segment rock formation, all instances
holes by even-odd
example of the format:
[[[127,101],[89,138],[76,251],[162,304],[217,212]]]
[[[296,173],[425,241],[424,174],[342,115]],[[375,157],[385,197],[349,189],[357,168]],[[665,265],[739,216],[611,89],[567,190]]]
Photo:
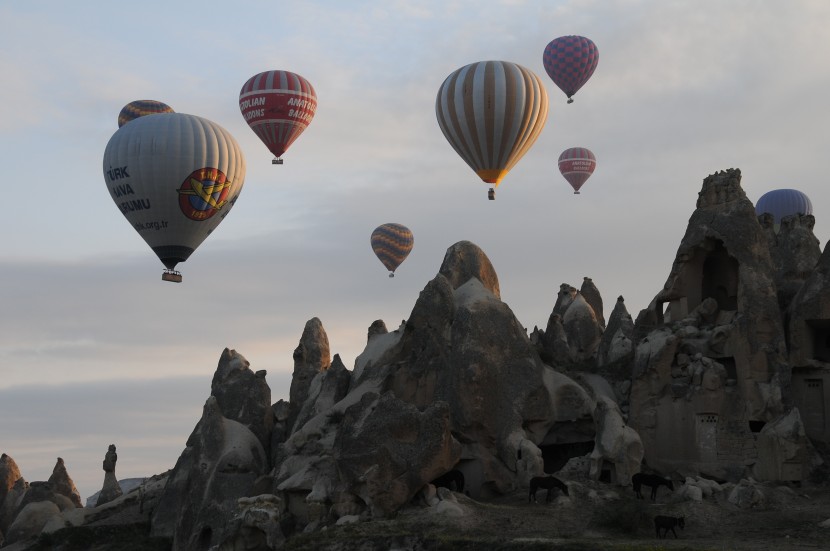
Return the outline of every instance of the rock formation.
[[[105,473],[103,486],[95,505],[97,507],[114,500],[122,495],[122,490],[115,474],[115,468],[117,460],[116,445],[110,444],[105,456],[103,463],[103,469]]]
[[[263,391],[265,372],[250,373],[247,360],[235,351],[224,349],[211,388],[211,395],[205,403],[202,417],[188,439],[186,447],[169,476],[167,484],[152,517],[152,531],[155,536],[172,538],[175,549],[204,549],[224,541],[227,522],[235,515],[237,499],[263,493],[268,484],[260,479],[269,471],[269,459],[262,441],[270,442],[270,435],[266,432],[258,435],[255,431],[270,425],[263,417],[270,412],[270,391]],[[237,384],[240,380],[247,381],[247,387]]]
[[[785,413],[789,405],[790,371],[786,359],[782,321],[768,239],[741,187],[739,170],[729,170],[706,177],[667,281],[648,308],[639,314],[635,326],[636,347],[631,394],[631,423],[643,439],[646,460],[651,467],[664,471],[686,468],[732,480],[757,461],[756,431]]]
[[[59,457],[48,482],[52,486],[52,490],[57,494],[64,496],[70,500],[75,507],[83,507],[80,495],[66,469],[63,459]]]
[[[535,328],[530,336],[500,297],[498,275],[483,251],[467,240],[450,246],[436,275],[421,291],[408,318],[390,332],[382,319],[370,323],[365,347],[350,372],[336,353],[332,360],[327,335],[319,318],[308,320],[293,356],[294,370],[288,399],[272,403],[264,371],[253,372],[244,356],[228,348],[222,352],[202,414],[173,470],[153,483],[151,527],[154,535],[171,539],[174,550],[278,549],[293,535],[345,523],[394,518],[406,507],[426,507],[440,519],[466,515],[462,499],[485,500],[526,488],[531,477],[554,473],[570,481],[572,492],[593,501],[619,499],[612,489],[602,493],[584,486],[599,481],[625,486],[643,466],[688,481],[672,499],[701,501],[717,492],[729,492],[729,501],[742,508],[766,503],[759,481],[801,481],[818,462],[810,441],[830,443],[826,389],[830,382],[830,251],[817,255],[812,216],[790,217],[777,232],[766,214],[758,218],[740,186],[740,171],[731,170],[707,176],[664,287],[633,322],[621,295],[606,322],[599,290],[587,276],[579,289],[562,283],[544,331]],[[102,500],[92,512],[74,513],[73,486],[60,458],[50,481],[26,484],[10,457],[2,456],[0,467],[0,531],[15,541],[68,524],[90,524],[138,507],[137,521],[146,522],[144,483],[139,492]],[[431,483],[453,470],[465,479],[464,498]],[[115,446],[104,461],[105,489],[114,483]],[[723,486],[700,475],[730,481]]]

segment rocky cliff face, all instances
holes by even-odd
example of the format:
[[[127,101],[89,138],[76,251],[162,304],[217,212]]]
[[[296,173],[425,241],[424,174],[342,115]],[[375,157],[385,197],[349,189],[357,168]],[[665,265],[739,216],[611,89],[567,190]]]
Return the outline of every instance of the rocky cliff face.
[[[706,178],[664,287],[634,323],[620,295],[606,323],[600,291],[587,276],[579,289],[562,283],[545,330],[535,329],[530,336],[500,297],[498,275],[483,250],[467,240],[450,246],[435,277],[421,291],[408,318],[390,332],[382,319],[370,323],[365,347],[350,371],[331,350],[321,321],[315,317],[307,322],[293,357],[294,371],[289,398],[273,404],[264,371],[253,372],[244,356],[226,348],[220,358],[202,414],[174,468],[164,476],[97,508],[77,513],[72,484],[60,458],[50,481],[25,483],[11,457],[0,458],[0,532],[17,542],[60,526],[90,524],[131,512],[136,522],[151,520],[153,535],[169,538],[176,550],[278,549],[293,534],[317,530],[337,522],[392,518],[415,502],[440,514],[461,514],[450,492],[435,489],[438,479],[450,474],[455,490],[482,501],[527,487],[530,479],[543,473],[627,485],[645,461],[651,470],[703,474],[734,481],[749,475],[765,480],[801,480],[816,462],[806,438],[830,443],[829,423],[810,403],[827,404],[820,385],[830,386],[830,252],[817,257],[811,217],[792,217],[776,232],[764,216],[757,218],[740,185],[740,171],[728,170]]]
[[[769,234],[760,226],[751,202],[746,197],[740,185],[740,170],[727,170],[706,178],[665,286],[638,318],[634,329],[637,338],[631,395],[631,423],[643,438],[648,465],[666,471],[687,467],[729,480],[759,461],[755,434],[765,424],[783,416],[790,406],[790,369],[787,362],[782,318],[775,281],[776,273],[770,251]]]

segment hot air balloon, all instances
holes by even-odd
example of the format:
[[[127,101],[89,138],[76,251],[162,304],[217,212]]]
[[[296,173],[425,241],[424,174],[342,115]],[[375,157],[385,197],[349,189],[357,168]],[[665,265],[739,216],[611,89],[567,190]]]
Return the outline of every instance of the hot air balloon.
[[[568,97],[568,104],[573,102],[572,96],[590,79],[598,64],[598,50],[594,42],[587,38],[579,36],[572,35],[557,38],[550,42],[546,47],[543,54],[543,65],[548,75],[553,81]]]
[[[544,127],[548,112],[548,97],[542,82],[533,72],[517,64],[501,61],[483,61],[467,65],[451,73],[440,87],[436,101],[436,114],[440,128],[452,147],[485,183],[493,184],[487,195],[494,200],[494,189],[534,143]]]
[[[115,132],[106,147],[103,159],[103,173],[108,190],[118,209],[158,256],[167,269],[162,276],[162,280],[180,282],[181,274],[173,270],[179,262],[184,262],[225,217],[234,205],[243,187],[246,167],[241,149],[230,133],[217,124],[201,117],[178,113],[166,113],[137,118]]]
[[[123,107],[118,116],[118,128],[122,127],[126,123],[143,116],[162,113],[174,113],[173,109],[166,104],[155,100],[136,100]]]
[[[776,189],[768,192],[761,196],[756,204],[756,214],[771,213],[774,217],[774,227],[777,231],[783,217],[796,214],[813,214],[812,204],[808,196],[802,192],[794,189]]]
[[[282,155],[307,127],[314,116],[317,105],[317,98],[314,89],[310,83],[300,75],[291,72],[279,70],[273,70],[260,73],[250,78],[243,86],[240,92],[239,101],[240,110],[245,121],[274,155],[273,164],[282,164]]]
[[[580,147],[573,147],[562,152],[558,161],[559,169],[564,178],[570,183],[574,190],[574,194],[579,194],[582,186],[594,171],[596,164],[596,160],[594,154],[586,148]]]
[[[406,227],[400,224],[394,223],[387,223],[378,227],[372,232],[370,241],[373,250],[375,254],[381,262],[390,271],[389,278],[394,277],[394,272],[402,262],[406,259],[413,247],[414,243],[414,238],[412,232]]]

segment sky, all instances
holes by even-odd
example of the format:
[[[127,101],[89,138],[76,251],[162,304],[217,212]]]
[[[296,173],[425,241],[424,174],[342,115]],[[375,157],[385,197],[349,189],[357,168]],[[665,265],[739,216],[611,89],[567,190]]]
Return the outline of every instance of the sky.
[[[367,327],[381,318],[391,330],[408,317],[420,291],[437,272],[448,247],[461,240],[473,241],[488,255],[499,276],[502,298],[528,330],[545,326],[562,282],[578,287],[590,276],[604,297],[606,317],[620,294],[634,317],[664,285],[705,176],[722,169],[741,168],[745,193],[753,201],[774,188],[798,188],[812,199],[819,242],[830,238],[830,193],[825,178],[830,122],[827,93],[830,83],[830,4],[822,0],[515,0],[197,1],[124,3],[108,1],[0,0],[0,147],[7,208],[0,222],[0,451],[14,457],[27,481],[46,480],[61,456],[84,499],[104,483],[101,462],[110,443],[118,445],[118,478],[151,476],[173,467],[210,391],[210,381],[224,347],[238,350],[255,370],[266,369],[273,402],[288,398],[295,349],[308,319],[321,319],[332,349],[349,369],[366,344]],[[230,215],[179,269],[185,279],[180,285],[161,281],[162,264],[112,203],[103,178],[102,157],[122,106],[136,99],[159,99],[179,112],[203,116],[226,128],[238,141],[248,162],[244,188]],[[496,201],[487,201],[487,188],[449,146],[435,120],[435,97],[446,76],[466,64],[489,59],[512,61],[541,76],[551,101],[547,123],[538,141],[499,186]],[[312,82],[319,100],[315,118],[277,166],[238,112],[238,92],[249,76],[271,69],[292,70]],[[590,37],[600,50],[597,71],[570,103],[544,72],[541,53],[553,38],[572,34]],[[414,232],[415,248],[391,280],[371,251],[368,236],[386,221],[404,224]],[[597,157],[597,169],[577,196],[557,171],[558,154],[572,146],[589,147]]]

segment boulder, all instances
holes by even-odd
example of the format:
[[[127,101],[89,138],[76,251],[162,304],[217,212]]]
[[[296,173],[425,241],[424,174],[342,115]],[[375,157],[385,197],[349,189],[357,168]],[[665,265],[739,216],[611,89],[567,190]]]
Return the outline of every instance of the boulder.
[[[630,484],[631,478],[635,473],[639,472],[644,454],[643,444],[637,432],[625,423],[621,412],[615,401],[609,397],[600,395],[596,400],[596,405],[593,415],[596,426],[596,435],[594,449],[591,453],[590,476],[593,480],[598,480],[605,465],[612,468],[612,480],[623,486]]]
[[[12,487],[7,492],[4,500],[0,505],[0,531],[7,533],[9,527],[14,520],[17,513],[21,508],[22,501],[28,490],[30,485],[23,477],[19,477]]]
[[[14,521],[9,528],[6,534],[4,545],[8,545],[16,542],[20,542],[35,538],[40,534],[44,527],[50,519],[59,515],[61,510],[55,503],[46,500],[27,503],[23,508],[16,516]]]
[[[282,549],[285,538],[279,523],[282,513],[283,504],[279,497],[271,494],[265,494],[247,498],[240,498],[237,502],[237,513],[231,520],[227,531],[231,534],[215,549],[219,551],[235,551],[244,549],[269,550],[275,550]]]
[[[766,506],[767,502],[767,497],[761,486],[756,483],[753,479],[741,479],[731,490],[728,496],[728,501],[734,505],[742,509],[759,508]]]
[[[363,500],[374,518],[388,518],[394,516],[400,507],[411,500],[426,483],[451,469],[457,463],[461,453],[461,446],[452,436],[450,430],[450,410],[446,402],[435,402],[422,411],[387,392],[381,396],[366,393],[361,401],[346,409],[334,446],[337,468],[349,491]]]

